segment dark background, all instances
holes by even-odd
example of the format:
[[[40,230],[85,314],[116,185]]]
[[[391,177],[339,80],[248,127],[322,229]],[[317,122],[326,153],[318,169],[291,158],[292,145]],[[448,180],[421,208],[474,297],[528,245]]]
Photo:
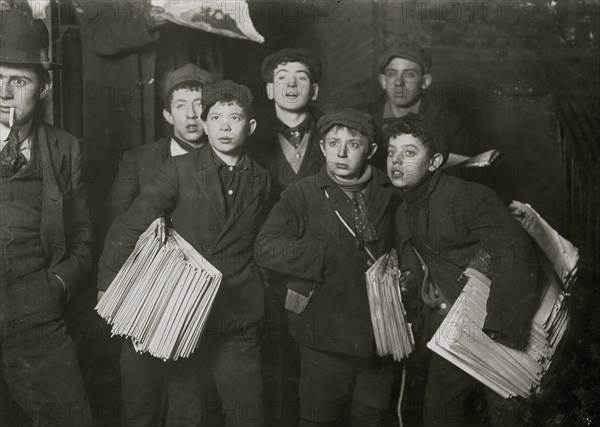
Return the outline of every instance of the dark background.
[[[322,59],[324,72],[320,84],[319,106],[325,111],[345,105],[369,110],[383,100],[376,69],[381,50],[398,40],[421,43],[433,59],[433,85],[426,93],[460,116],[474,138],[479,152],[494,147],[501,151],[504,157],[488,170],[473,172],[468,177],[493,187],[507,204],[513,199],[529,203],[553,226],[580,248],[580,277],[571,297],[572,326],[561,358],[555,362],[542,395],[530,400],[530,425],[599,425],[600,375],[598,261],[600,191],[597,162],[600,154],[599,11],[598,1],[548,1],[458,2],[371,2],[341,1],[301,2],[249,2],[252,22],[265,39],[263,44],[213,35],[168,24],[160,28],[156,41],[112,54],[98,54],[80,34],[87,23],[76,17],[71,2],[60,2],[53,18],[57,51],[66,67],[55,78],[55,122],[82,139],[86,164],[84,169],[99,255],[106,228],[103,209],[118,161],[125,150],[154,140],[166,133],[159,99],[154,96],[156,85],[167,70],[190,61],[210,70],[217,78],[229,78],[248,85],[256,95],[258,120],[270,107],[259,70],[263,57],[285,46],[310,48]],[[92,310],[95,302],[95,281],[92,276],[68,308],[93,407],[104,425],[119,423],[118,339],[109,337],[108,329]]]

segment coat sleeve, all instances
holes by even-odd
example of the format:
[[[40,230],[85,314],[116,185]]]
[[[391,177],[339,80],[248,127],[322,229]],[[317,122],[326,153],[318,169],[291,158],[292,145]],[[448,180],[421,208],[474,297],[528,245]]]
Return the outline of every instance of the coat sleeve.
[[[99,290],[106,290],[133,250],[139,237],[155,219],[170,214],[175,207],[178,199],[179,185],[178,169],[174,159],[169,159],[148,184],[126,212],[115,220],[109,230],[99,263],[98,281],[97,286]]]
[[[71,161],[67,163],[69,170],[69,178],[70,186],[69,190],[64,196],[63,217],[66,249],[64,257],[55,265],[51,268],[51,272],[59,277],[67,287],[69,292],[74,291],[80,280],[90,272],[92,264],[92,229],[81,170],[81,154],[79,142],[73,136],[70,146],[70,153]]]
[[[466,218],[471,237],[481,242],[481,246],[491,257],[492,278],[489,297],[487,303],[487,314],[483,328],[485,334],[497,336],[499,342],[512,347],[520,347],[528,335],[531,319],[537,307],[538,293],[538,266],[535,251],[530,238],[515,220],[510,215],[507,209],[493,191],[484,187],[471,192],[467,210],[464,214]]]
[[[108,206],[107,228],[118,217],[126,212],[140,193],[139,174],[139,163],[136,159],[135,155],[131,150],[124,154],[123,158],[119,164],[117,175],[109,193],[107,202]]]
[[[309,225],[307,201],[299,186],[293,184],[282,193],[281,198],[274,206],[270,212],[257,237],[256,244],[256,262],[260,267],[293,277],[322,282],[326,247],[324,238],[316,235]]]

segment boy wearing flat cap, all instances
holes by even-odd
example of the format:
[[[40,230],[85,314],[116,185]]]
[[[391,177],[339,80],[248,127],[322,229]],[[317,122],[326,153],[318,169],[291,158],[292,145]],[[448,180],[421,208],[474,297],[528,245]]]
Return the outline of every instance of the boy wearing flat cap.
[[[425,390],[424,426],[455,426],[467,424],[466,402],[476,380],[443,358],[430,352],[425,346],[441,324],[465,284],[463,271],[471,266],[491,278],[491,288],[483,330],[492,339],[513,348],[522,348],[528,334],[529,324],[537,306],[537,287],[538,265],[530,238],[492,190],[484,186],[445,175],[440,169],[447,159],[449,151],[446,134],[427,116],[409,114],[389,125],[385,131],[388,173],[392,184],[402,192],[403,201],[396,213],[397,248],[405,267],[417,276],[417,283],[422,283],[418,293],[420,302],[419,323],[421,327],[417,334],[422,338],[417,350],[428,362],[428,378]],[[503,399],[487,388],[485,393],[488,404],[491,424],[495,426],[520,425],[523,413],[518,401]],[[428,271],[424,278],[422,271]]]
[[[278,199],[281,192],[290,184],[307,176],[316,174],[324,161],[319,145],[320,136],[316,125],[322,113],[312,104],[318,98],[319,88],[318,84],[322,70],[321,62],[310,50],[301,48],[284,48],[266,57],[261,68],[268,98],[273,101],[273,110],[261,121],[250,145],[250,155],[269,171],[274,183],[274,199]],[[268,286],[267,324],[277,333],[264,334],[271,340],[264,342],[265,370],[265,385],[268,393],[274,399],[275,405],[289,412],[294,411],[297,406],[298,349],[290,337],[279,337],[286,332],[286,317],[283,307],[284,293],[286,278],[279,275],[269,274],[267,280],[272,285]],[[288,418],[295,419],[294,414],[289,414]]]
[[[146,144],[127,151],[119,165],[119,170],[107,200],[109,208],[109,220],[107,227],[117,217],[125,212],[140,193],[140,189],[144,187],[168,158],[184,154],[202,147],[207,141],[200,119],[202,94],[202,89],[206,84],[215,81],[210,73],[193,64],[189,63],[167,74],[161,88],[161,97],[164,106],[163,117],[172,127],[172,131],[168,138],[162,138],[151,144]]]
[[[80,145],[75,137],[53,126],[42,122],[35,111],[44,96],[50,92],[52,84],[48,71],[53,65],[48,58],[49,37],[46,25],[23,10],[0,8],[0,180],[0,325],[0,375],[12,398],[32,418],[34,425],[87,426],[93,422],[74,346],[63,317],[64,304],[91,269],[91,228],[81,172]]]
[[[266,83],[267,97],[274,102],[274,109],[271,115],[261,123],[251,146],[251,155],[270,172],[275,184],[275,191],[277,196],[291,183],[306,176],[315,174],[324,161],[319,149],[319,137],[316,125],[321,113],[311,103],[317,99],[319,91],[318,82],[321,76],[322,67],[319,59],[309,49],[295,48],[285,48],[266,57],[262,64],[262,75]]]
[[[99,265],[98,289],[107,288],[131,252],[138,238],[157,217],[168,216],[175,230],[224,275],[210,314],[202,340],[190,359],[174,362],[186,364],[186,369],[173,369],[171,383],[187,382],[196,386],[191,395],[181,399],[187,403],[193,398],[195,404],[172,402],[176,405],[170,425],[181,425],[196,411],[215,411],[215,403],[206,390],[217,389],[227,426],[262,425],[262,382],[259,357],[260,351],[256,324],[264,315],[264,293],[262,280],[252,255],[256,234],[269,207],[270,182],[268,173],[245,154],[245,140],[255,130],[256,122],[251,116],[252,94],[247,87],[229,80],[205,85],[202,92],[202,123],[209,143],[187,155],[171,157],[143,189],[129,209],[111,225]]]
[[[379,105],[373,114],[379,130],[384,130],[387,124],[409,113],[417,113],[429,116],[447,135],[450,154],[449,164],[453,163],[452,153],[467,155],[474,154],[470,139],[459,118],[445,109],[437,102],[424,96],[424,91],[432,85],[432,77],[430,73],[431,59],[420,45],[412,43],[398,43],[387,48],[381,56],[379,66],[379,82],[385,93],[385,101],[383,105]],[[385,156],[383,148],[378,157],[383,166]]]
[[[283,193],[271,211],[257,238],[257,263],[264,268],[299,279],[288,291],[286,306],[290,311],[290,333],[300,345],[301,358],[300,395],[300,426],[333,425],[338,418],[338,409],[349,396],[351,403],[352,426],[381,425],[390,401],[394,370],[392,358],[376,358],[374,339],[364,275],[373,257],[378,258],[393,245],[392,225],[394,208],[397,202],[396,193],[384,173],[368,163],[378,147],[374,144],[375,129],[371,116],[356,110],[347,109],[325,114],[317,124],[322,139],[320,143],[326,162],[315,177],[308,177],[291,184]]]
[[[189,63],[167,74],[163,83],[161,96],[164,105],[163,116],[172,127],[170,137],[126,151],[119,165],[119,170],[107,200],[109,215],[107,226],[119,216],[126,212],[138,196],[169,158],[183,155],[202,147],[208,142],[200,118],[202,110],[202,89],[208,83],[213,82],[212,76],[206,71]],[[172,374],[176,369],[185,373],[188,368],[187,363],[166,363],[147,354],[138,354],[131,341],[127,339],[122,345],[120,361],[124,417],[128,426],[149,426],[157,424],[161,413],[161,403],[163,395],[167,395],[166,421],[170,425],[174,411],[187,414],[190,423],[198,423],[202,416],[192,411],[180,411],[176,408],[185,408],[185,405],[198,406],[193,391],[194,381],[182,381],[177,374]],[[102,297],[104,290],[99,290],[98,299]]]

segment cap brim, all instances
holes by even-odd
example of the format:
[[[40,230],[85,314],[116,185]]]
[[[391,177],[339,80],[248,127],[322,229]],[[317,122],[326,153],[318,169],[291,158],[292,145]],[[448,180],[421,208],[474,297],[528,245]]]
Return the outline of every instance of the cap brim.
[[[47,70],[60,69],[63,67],[63,64],[52,62],[40,62],[14,61],[10,60],[0,59],[0,64],[7,64],[25,66],[36,66],[40,65]]]

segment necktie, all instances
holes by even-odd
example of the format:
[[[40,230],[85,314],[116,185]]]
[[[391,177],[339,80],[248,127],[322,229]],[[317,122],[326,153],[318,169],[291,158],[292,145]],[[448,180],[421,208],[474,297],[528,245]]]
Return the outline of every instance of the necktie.
[[[13,176],[21,167],[27,163],[27,160],[19,149],[18,128],[12,127],[8,136],[6,144],[0,153],[0,162],[1,172],[3,176]]]
[[[303,126],[295,126],[297,127],[288,128],[283,131],[283,135],[286,139],[294,148],[298,148],[303,138],[306,131]]]
[[[379,238],[377,232],[368,214],[368,210],[364,196],[360,190],[352,192],[353,206],[353,213],[357,237],[363,244],[366,243],[375,241]]]

